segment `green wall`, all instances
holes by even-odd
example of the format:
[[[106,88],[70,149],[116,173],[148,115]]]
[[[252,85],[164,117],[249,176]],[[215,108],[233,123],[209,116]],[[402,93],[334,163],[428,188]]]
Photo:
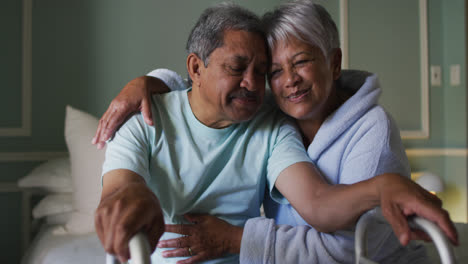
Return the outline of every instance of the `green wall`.
[[[443,1],[439,0],[427,0],[428,32],[428,55],[429,65],[440,65],[442,69],[442,86],[429,86],[429,137],[420,139],[403,139],[413,171],[430,171],[436,173],[442,177],[446,185],[445,191],[438,194],[444,201],[444,207],[448,210],[455,221],[464,222],[468,221],[467,138],[467,95],[466,76],[467,46],[466,1],[460,0]],[[418,5],[419,1],[348,0],[349,53],[350,67],[378,73],[383,89],[382,103],[396,119],[399,126],[407,129],[418,128],[420,116],[420,83],[418,78],[420,73]],[[453,63],[461,66],[461,84],[455,87],[450,85],[450,67]],[[340,1],[334,1],[321,1],[331,13],[335,20],[339,25]],[[410,84],[399,90],[398,83]]]

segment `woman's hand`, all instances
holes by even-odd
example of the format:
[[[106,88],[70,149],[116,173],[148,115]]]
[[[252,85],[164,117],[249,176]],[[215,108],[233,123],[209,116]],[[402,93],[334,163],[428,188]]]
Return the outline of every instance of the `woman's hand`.
[[[442,201],[434,195],[428,192],[414,182],[406,178],[396,174],[389,173],[375,177],[379,184],[380,194],[380,205],[384,216],[393,228],[395,235],[399,238],[401,245],[407,245],[410,240],[417,239],[430,240],[429,236],[423,232],[418,230],[411,230],[408,224],[407,217],[413,215],[421,216],[437,224],[454,245],[458,245],[458,235],[453,223],[450,219],[448,212],[442,208]]]
[[[156,78],[148,76],[142,76],[131,80],[111,103],[109,107],[101,118],[95,135],[92,141],[92,144],[97,144],[97,149],[102,149],[104,146],[106,141],[112,137],[117,130],[119,126],[123,124],[133,113],[140,111],[142,114],[145,121],[148,125],[153,125],[151,110],[151,93],[162,93],[170,91],[168,87],[160,80]]]
[[[209,215],[196,215],[188,214],[183,216],[193,224],[181,225],[165,225],[165,231],[186,235],[179,238],[160,241],[156,246],[160,248],[177,248],[172,250],[163,251],[163,257],[176,257],[191,256],[190,258],[176,262],[179,264],[191,264],[210,259],[218,258],[227,253],[240,254],[240,246],[242,238],[243,228],[232,225],[216,217]]]

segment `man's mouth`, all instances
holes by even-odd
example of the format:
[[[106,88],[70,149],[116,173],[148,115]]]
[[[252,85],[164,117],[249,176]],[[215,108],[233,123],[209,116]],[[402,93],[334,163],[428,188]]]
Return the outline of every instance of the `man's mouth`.
[[[231,97],[233,98],[230,100],[234,100],[242,103],[243,104],[257,104],[257,98],[255,97],[238,96],[237,96],[235,97]]]
[[[255,94],[254,93],[242,92],[243,93],[238,93],[230,96],[230,99],[233,100],[239,101],[246,104],[253,104],[258,102],[259,97]]]

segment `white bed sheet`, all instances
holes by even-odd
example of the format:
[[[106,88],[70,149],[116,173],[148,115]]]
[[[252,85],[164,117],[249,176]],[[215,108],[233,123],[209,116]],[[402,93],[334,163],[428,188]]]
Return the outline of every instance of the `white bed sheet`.
[[[105,264],[105,252],[100,243],[96,233],[80,235],[58,234],[54,234],[54,230],[58,230],[59,226],[46,226],[37,235],[22,259],[22,264],[81,264],[85,263],[90,264]]]

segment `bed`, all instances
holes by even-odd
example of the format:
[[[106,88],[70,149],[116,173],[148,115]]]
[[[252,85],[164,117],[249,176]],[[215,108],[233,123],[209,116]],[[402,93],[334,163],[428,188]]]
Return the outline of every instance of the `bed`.
[[[95,233],[83,234],[69,234],[65,233],[61,226],[57,225],[51,226],[43,226],[29,247],[22,259],[22,264],[38,263],[57,264],[61,264],[65,263],[70,264],[94,263],[105,264],[105,253],[96,234]]]
[[[22,258],[22,264],[89,263],[106,263],[106,256],[94,230],[94,211],[99,201],[100,191],[100,177],[101,165],[104,159],[104,150],[98,150],[90,143],[98,124],[97,118],[67,105],[65,125],[65,137],[69,153],[69,156],[48,161],[40,165],[23,178],[19,180],[18,184],[21,188],[41,190],[46,195],[31,209],[33,221],[40,223],[35,234]],[[454,250],[458,263],[468,263],[468,225],[460,223],[456,225],[459,232],[461,245]],[[427,243],[428,254],[437,264],[439,259],[433,243]]]

